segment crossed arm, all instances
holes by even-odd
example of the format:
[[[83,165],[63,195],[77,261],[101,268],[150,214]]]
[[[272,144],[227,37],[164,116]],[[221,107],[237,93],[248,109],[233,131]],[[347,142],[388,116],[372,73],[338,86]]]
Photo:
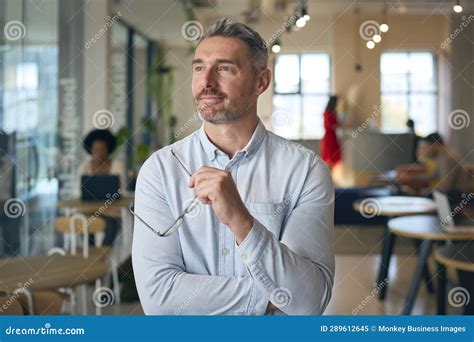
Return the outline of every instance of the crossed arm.
[[[237,237],[236,253],[246,256],[242,259],[251,277],[203,275],[187,273],[178,234],[163,238],[156,237],[145,228],[140,221],[135,220],[134,237],[132,257],[137,287],[145,314],[208,314],[261,315],[276,307],[287,314],[322,314],[329,301],[333,284],[334,258],[332,246],[334,193],[329,173],[319,160],[314,157],[296,205],[282,228],[281,242],[262,224],[251,216],[250,228],[245,205],[240,213],[225,213],[225,196],[236,196],[229,193],[233,185],[218,183],[230,181],[221,170],[207,168],[203,170],[207,189],[199,193],[204,187],[195,173],[190,183],[202,201],[212,206],[220,221],[225,221]],[[173,220],[167,203],[162,192],[163,187],[158,160],[154,155],[143,166],[137,182],[135,202],[135,209],[138,214],[154,226],[164,226]],[[222,194],[216,193],[218,188],[222,189]],[[234,208],[239,206],[234,203],[230,206]]]

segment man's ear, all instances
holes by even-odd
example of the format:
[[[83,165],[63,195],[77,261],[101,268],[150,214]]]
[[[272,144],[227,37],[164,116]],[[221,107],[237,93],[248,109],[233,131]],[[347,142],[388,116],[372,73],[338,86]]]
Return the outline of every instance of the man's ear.
[[[257,94],[259,95],[263,93],[269,86],[272,78],[271,72],[269,68],[265,68],[261,70],[260,70],[257,75],[258,76],[257,85]]]

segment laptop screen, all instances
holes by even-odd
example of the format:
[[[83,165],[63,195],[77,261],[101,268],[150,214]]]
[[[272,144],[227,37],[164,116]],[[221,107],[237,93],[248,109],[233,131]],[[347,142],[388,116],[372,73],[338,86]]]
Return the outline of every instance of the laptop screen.
[[[111,197],[114,195],[115,198],[120,195],[120,177],[117,175],[82,175],[81,178],[81,199],[93,201],[94,200],[103,200]]]
[[[454,227],[455,225],[453,218],[451,209],[448,198],[445,194],[439,191],[435,190],[433,193],[434,198],[437,208],[437,213],[442,227]]]

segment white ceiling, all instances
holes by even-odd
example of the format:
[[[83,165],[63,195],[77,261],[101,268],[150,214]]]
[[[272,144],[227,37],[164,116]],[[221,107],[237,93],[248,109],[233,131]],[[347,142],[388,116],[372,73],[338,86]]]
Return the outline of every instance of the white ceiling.
[[[182,0],[113,0],[113,12],[120,11],[124,20],[154,40],[165,41],[169,44],[187,46],[187,42],[182,37],[181,28],[187,20]],[[405,14],[453,14],[452,7],[455,1],[449,0],[309,0],[309,11],[315,20],[322,17],[327,18],[342,13],[353,13],[357,7],[362,14],[381,14],[386,5],[390,15]],[[210,2],[213,6],[203,7],[192,7],[198,20],[204,25],[213,19],[224,16],[229,16],[239,20],[244,20],[244,13],[257,4],[261,8],[260,23],[269,17],[275,22],[283,21],[284,16],[292,14],[297,5],[298,0],[192,0],[202,2]],[[22,1],[8,2],[8,15],[14,19],[23,20],[28,23],[26,39],[32,42],[41,43],[53,42],[56,38],[56,27],[54,23],[57,16],[57,0],[36,0],[22,10]],[[467,13],[474,13],[474,0],[460,0]],[[286,8],[278,7],[282,3],[286,3]],[[23,14],[27,18],[22,18]]]
[[[171,0],[114,0],[114,11],[120,11],[124,20],[141,31],[154,40],[163,41],[173,45],[187,45],[181,34],[181,28],[187,20],[184,9],[183,1]],[[453,13],[452,7],[455,1],[446,0],[319,0],[309,0],[309,12],[314,17],[336,15],[343,12],[352,13],[358,8],[361,14],[381,14],[386,6],[390,15],[405,14],[444,14],[448,15]],[[244,21],[244,13],[257,4],[261,8],[260,19],[264,21],[266,17],[283,21],[284,15],[291,15],[298,4],[298,0],[199,0],[199,2],[212,3],[206,7],[193,7],[197,20],[205,25],[211,20],[220,17],[227,16]],[[474,0],[460,0],[466,10],[474,10]],[[285,9],[278,5],[286,2]]]

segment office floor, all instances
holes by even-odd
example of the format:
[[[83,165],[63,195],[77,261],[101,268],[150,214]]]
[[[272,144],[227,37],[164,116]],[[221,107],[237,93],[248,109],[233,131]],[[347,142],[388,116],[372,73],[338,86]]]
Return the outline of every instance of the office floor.
[[[395,254],[390,269],[387,297],[383,302],[378,299],[374,284],[378,270],[380,249],[383,233],[383,227],[362,227],[336,226],[335,231],[336,273],[332,299],[324,315],[397,315],[402,309],[405,297],[417,260],[412,241],[408,240],[398,240],[395,249]],[[429,314],[435,314],[436,306],[435,295],[425,291],[423,283],[420,287],[416,303],[413,310],[413,315]],[[119,306],[112,306],[103,309],[103,315],[142,315],[143,311],[139,303],[132,303]],[[448,314],[460,314],[460,310],[447,306]],[[436,268],[431,264],[432,277]],[[454,279],[455,275],[449,273],[450,277]]]
[[[361,255],[341,254],[336,256],[336,273],[332,299],[324,315],[398,315],[403,306],[404,300],[415,265],[416,257],[408,255],[398,255],[394,257],[390,272],[390,281],[386,298],[383,302],[378,299],[374,286],[374,280],[377,274],[379,257],[374,255],[365,256]],[[414,315],[426,314],[431,315],[435,314],[436,306],[435,295],[427,292],[422,284],[419,290],[417,300],[413,310]],[[142,315],[143,311],[139,303],[129,303],[118,306],[111,306],[103,309],[103,315]],[[461,314],[460,310],[448,306],[448,314]]]

